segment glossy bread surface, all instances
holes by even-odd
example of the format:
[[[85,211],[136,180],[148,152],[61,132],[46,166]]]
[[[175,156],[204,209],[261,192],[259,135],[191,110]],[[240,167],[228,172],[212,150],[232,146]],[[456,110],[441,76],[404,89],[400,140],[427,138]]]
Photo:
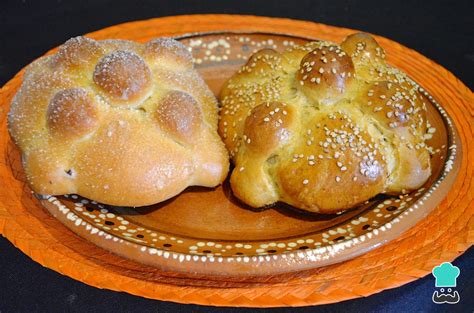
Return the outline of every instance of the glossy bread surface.
[[[321,213],[336,213],[354,207],[382,193],[401,194],[415,190],[423,185],[431,174],[430,153],[434,151],[424,142],[436,131],[426,118],[428,100],[419,90],[419,86],[404,73],[386,63],[384,50],[369,34],[355,33],[344,39],[341,44],[325,41],[315,41],[299,45],[295,44],[280,52],[267,48],[254,53],[245,64],[225,83],[220,95],[221,104],[219,130],[235,165],[231,178],[231,187],[237,197],[252,207],[263,207],[281,201],[307,211]]]

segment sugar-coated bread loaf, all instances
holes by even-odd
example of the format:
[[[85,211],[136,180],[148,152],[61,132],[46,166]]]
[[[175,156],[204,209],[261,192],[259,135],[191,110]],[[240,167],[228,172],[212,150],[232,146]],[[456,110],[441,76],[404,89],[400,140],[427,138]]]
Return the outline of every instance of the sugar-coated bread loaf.
[[[267,48],[252,55],[248,61],[224,86],[220,96],[221,104],[219,132],[229,151],[235,166],[231,176],[231,186],[235,195],[244,202],[253,207],[262,207],[281,201],[307,211],[325,213],[334,213],[357,205],[380,193],[400,194],[420,187],[431,174],[430,155],[424,140],[427,128],[426,111],[426,99],[418,91],[418,86],[402,72],[386,64],[384,51],[370,35],[360,33],[349,36],[340,44],[322,41],[311,42],[303,46],[294,46],[281,53]]]
[[[153,40],[143,44],[122,40],[110,40],[98,41],[83,37],[69,39],[56,54],[44,57],[32,63],[25,72],[23,84],[12,102],[8,121],[11,136],[22,152],[23,163],[28,181],[34,191],[41,194],[61,195],[74,193],[102,203],[125,206],[141,206],[160,202],[176,195],[190,185],[213,187],[222,182],[228,173],[228,154],[217,132],[217,101],[207,86],[194,69],[191,56],[184,45],[172,39],[164,38]]]

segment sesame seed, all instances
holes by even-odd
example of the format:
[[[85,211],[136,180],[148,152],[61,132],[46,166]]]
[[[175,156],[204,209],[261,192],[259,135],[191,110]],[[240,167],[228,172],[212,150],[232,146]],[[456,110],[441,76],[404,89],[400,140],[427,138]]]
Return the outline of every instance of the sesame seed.
[[[339,182],[341,179],[341,177],[337,176],[335,178],[336,182]]]
[[[309,180],[308,179],[304,179],[303,181],[303,185],[307,185],[309,182]]]

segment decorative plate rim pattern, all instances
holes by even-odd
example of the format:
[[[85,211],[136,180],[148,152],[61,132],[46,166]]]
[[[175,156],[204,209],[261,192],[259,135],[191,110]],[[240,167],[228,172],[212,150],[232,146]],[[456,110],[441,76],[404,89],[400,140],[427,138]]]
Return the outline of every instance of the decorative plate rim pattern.
[[[309,271],[303,276],[296,276],[282,284],[273,284],[270,279],[267,285],[258,287],[249,283],[236,285],[227,280],[220,286],[215,280],[200,284],[189,279],[172,279],[154,271],[155,280],[151,279],[146,266],[135,267],[125,261],[126,270],[117,271],[113,269],[118,258],[80,239],[43,211],[37,216],[33,214],[40,208],[37,201],[23,191],[23,184],[15,179],[17,175],[7,169],[8,161],[0,162],[1,176],[10,188],[0,189],[0,232],[19,249],[40,264],[91,286],[124,292],[148,298],[183,303],[220,306],[253,307],[305,306],[332,303],[374,294],[383,290],[400,286],[431,273],[433,265],[453,260],[473,245],[474,218],[471,175],[474,167],[468,161],[473,155],[472,132],[469,124],[473,119],[464,112],[473,108],[474,98],[471,91],[448,70],[411,49],[381,36],[375,36],[394,53],[394,62],[405,65],[408,73],[424,84],[434,96],[445,104],[459,131],[463,149],[457,151],[461,161],[458,178],[449,185],[448,195],[436,209],[424,220],[391,243],[354,259],[315,271]],[[204,32],[225,29],[241,31],[260,31],[297,35],[314,34],[323,39],[339,40],[355,30],[305,21],[244,15],[223,15],[209,14],[175,16],[130,22],[112,26],[87,35],[100,40],[106,37],[145,40],[154,36],[171,36],[200,31]],[[10,98],[20,82],[23,71],[21,71],[0,90],[2,107],[0,111],[8,107],[6,100]],[[2,133],[3,148],[7,147],[7,135]],[[97,257],[90,257],[90,252],[100,253]],[[0,125],[6,121],[0,117]],[[52,231],[48,227],[58,227]],[[7,156],[5,149],[2,156]]]
[[[130,238],[132,234],[124,233],[128,237],[122,238],[108,232],[109,227],[101,228],[89,223],[78,215],[83,212],[81,202],[75,204],[75,212],[62,204],[58,198],[51,196],[46,196],[46,200],[56,206],[58,212],[65,214],[67,219],[74,223],[66,222],[66,226],[73,230],[75,225],[83,227],[91,234],[119,243],[124,243],[152,256],[176,260],[180,263],[184,262],[249,263],[255,262],[255,266],[263,262],[275,261],[279,259],[300,261],[302,259],[312,260],[308,265],[308,269],[332,264],[348,258],[343,258],[334,261],[330,259],[347,249],[353,248],[378,236],[382,233],[390,230],[394,224],[398,224],[402,219],[407,218],[426,201],[445,179],[448,174],[452,174],[454,179],[458,173],[451,173],[452,166],[456,158],[456,151],[459,145],[454,142],[457,132],[448,114],[438,102],[423,88],[419,86],[419,91],[425,95],[441,117],[447,132],[447,156],[443,163],[441,172],[428,189],[422,188],[416,191],[416,196],[422,193],[422,196],[411,204],[403,211],[393,219],[361,235],[313,248],[306,247],[303,251],[286,248],[291,251],[278,252],[274,250],[266,250],[274,252],[259,251],[270,247],[274,247],[285,244],[272,241],[261,244],[259,249],[254,252],[258,254],[228,255],[222,256],[218,253],[197,253],[193,251],[186,253],[152,247],[140,243],[140,239]],[[198,32],[174,37],[179,40],[198,38],[209,36],[228,36],[232,35],[247,36],[255,35],[280,36],[301,40],[312,40],[308,37],[276,33],[256,32],[212,31],[214,32]],[[306,243],[311,244],[315,242],[313,238],[300,239],[311,234],[298,236],[297,242],[291,242],[291,247]],[[380,246],[380,242],[351,253],[351,257],[365,253]],[[222,244],[212,241],[198,242],[196,246],[190,246],[196,250],[200,247],[213,247]],[[251,245],[246,244],[244,239],[241,243],[235,243],[236,247],[246,250],[253,249]],[[106,214],[115,217],[113,213],[102,207],[102,215]],[[171,236],[171,240],[180,242],[180,239]],[[401,227],[402,232],[413,226]],[[291,271],[290,268],[285,267],[283,271]],[[212,273],[217,274],[219,270],[211,270]],[[431,205],[430,210],[434,208],[437,203]],[[48,207],[51,213],[55,213],[52,208]],[[382,240],[384,244],[390,240]],[[99,241],[98,246],[104,246]],[[152,260],[146,263],[154,264]],[[253,275],[255,271],[248,271]],[[448,191],[442,191],[442,195]]]

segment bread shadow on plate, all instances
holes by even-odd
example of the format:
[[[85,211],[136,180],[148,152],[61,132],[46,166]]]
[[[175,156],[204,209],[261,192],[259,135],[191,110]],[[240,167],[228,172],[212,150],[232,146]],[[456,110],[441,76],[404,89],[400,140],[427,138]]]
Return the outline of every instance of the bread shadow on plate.
[[[313,213],[302,210],[282,202],[278,202],[271,205],[259,208],[254,208],[247,205],[234,196],[230,184],[229,177],[219,186],[212,188],[193,186],[186,188],[182,193],[162,202],[148,206],[134,207],[126,207],[107,205],[103,205],[121,215],[141,215],[153,212],[169,205],[181,196],[187,193],[199,193],[222,192],[226,199],[234,205],[242,209],[256,213],[256,214],[270,210],[273,210],[287,217],[308,221],[329,221],[348,213],[357,214],[356,211],[362,211],[368,206],[363,204],[350,209],[338,214],[327,214]],[[24,183],[26,182],[21,165],[21,158],[18,150],[11,140],[7,146],[6,163],[9,164],[13,174],[16,179]],[[375,199],[376,203],[389,197],[385,195],[379,195],[368,201],[372,204]],[[95,210],[100,210],[99,205],[88,201],[87,208]],[[78,196],[76,201],[87,200],[85,198]],[[69,196],[59,196],[59,198],[65,199]]]
[[[269,210],[273,210],[287,217],[302,220],[315,222],[322,221],[330,221],[348,213],[352,215],[358,211],[362,211],[367,205],[360,205],[345,211],[338,214],[325,214],[308,212],[297,208],[282,202],[278,202],[268,206],[258,208],[254,208],[247,205],[234,196],[230,186],[229,179],[226,179],[220,187],[210,188],[193,186],[185,189],[181,194],[157,204],[139,207],[106,206],[118,214],[123,215],[141,215],[150,213],[161,209],[169,205],[178,199],[179,197],[188,193],[200,193],[221,192],[229,202],[243,210],[247,210],[256,214],[264,212]],[[380,195],[375,198],[383,198],[383,195]]]
[[[226,179],[222,186],[225,196],[229,201],[243,209],[258,213],[269,210],[273,210],[287,217],[302,220],[315,222],[322,221],[328,221],[333,220],[347,214],[353,215],[366,209],[371,206],[371,203],[382,201],[389,197],[382,194],[376,196],[365,203],[338,213],[329,214],[310,212],[295,207],[283,202],[277,202],[264,207],[256,208],[246,205],[233,195],[232,188],[231,190],[229,179]]]

